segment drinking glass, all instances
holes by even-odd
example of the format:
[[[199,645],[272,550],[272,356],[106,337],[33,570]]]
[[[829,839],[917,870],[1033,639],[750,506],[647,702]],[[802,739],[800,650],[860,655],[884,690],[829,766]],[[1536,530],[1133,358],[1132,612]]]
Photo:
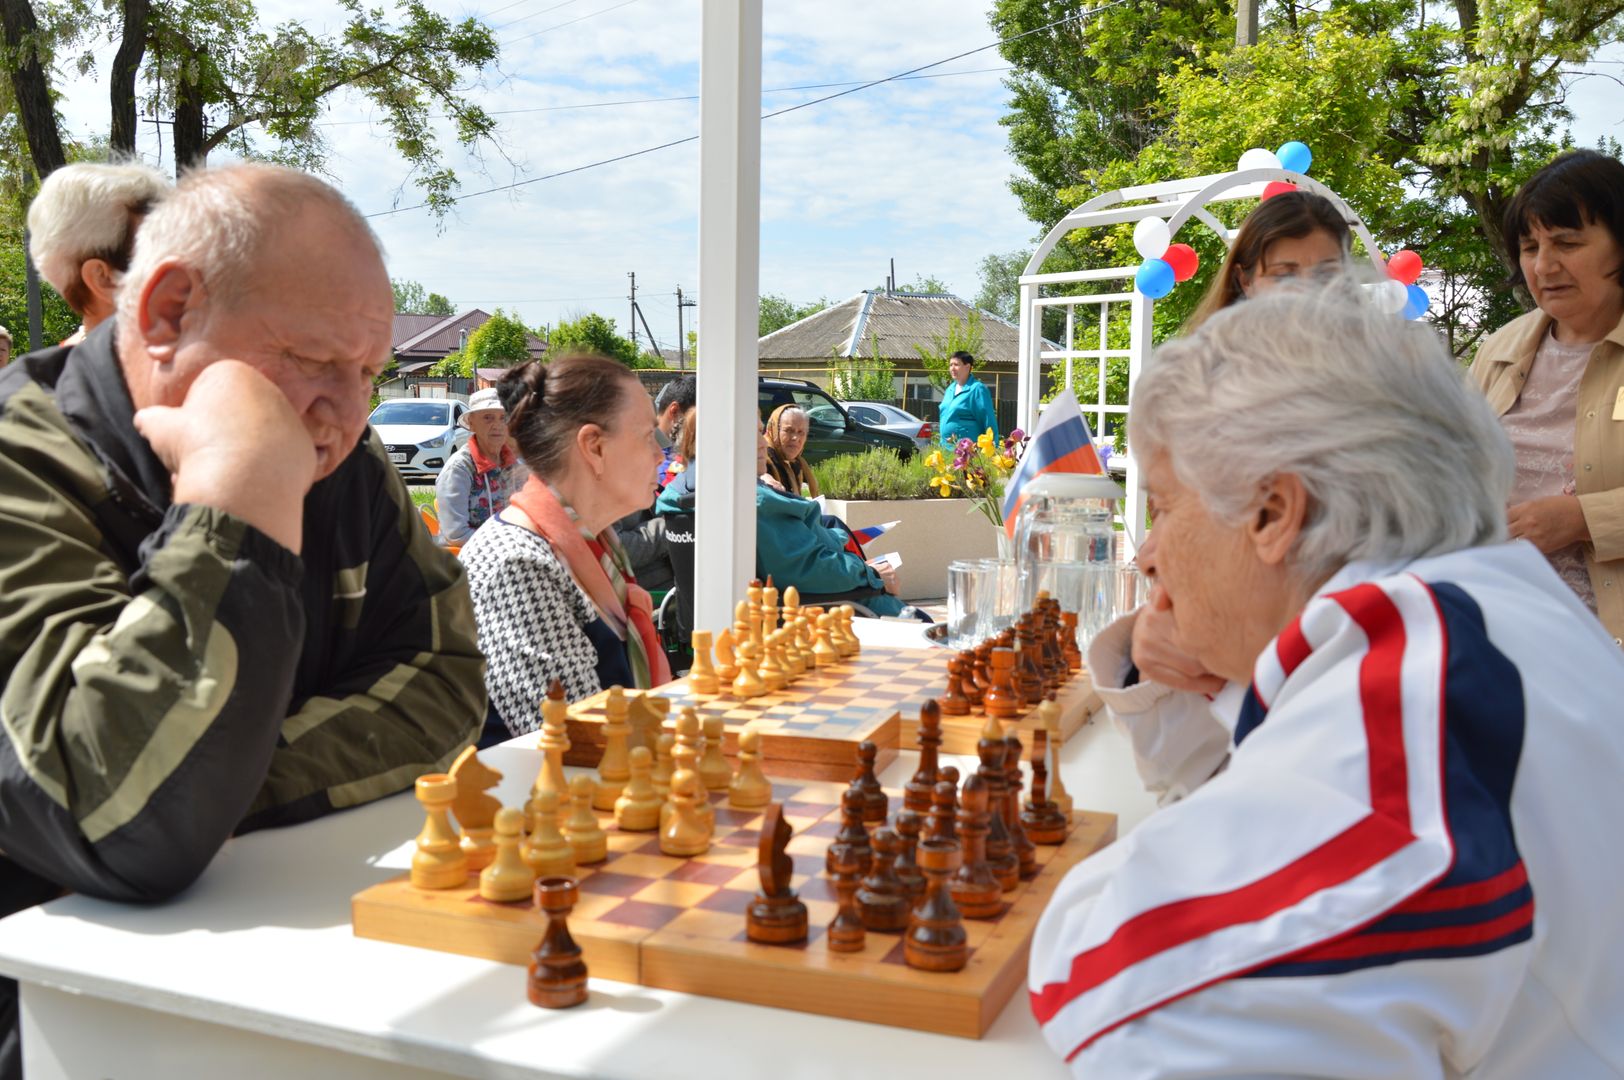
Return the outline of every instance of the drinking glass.
[[[978,560],[981,572],[980,582],[983,593],[979,605],[978,643],[1014,625],[1021,613],[1020,602],[1020,582],[1017,563],[1012,559],[987,559]]]
[[[982,582],[984,574],[980,560],[956,560],[948,564],[947,631],[950,644],[959,649],[972,647],[979,642],[983,629],[981,625],[985,588]]]

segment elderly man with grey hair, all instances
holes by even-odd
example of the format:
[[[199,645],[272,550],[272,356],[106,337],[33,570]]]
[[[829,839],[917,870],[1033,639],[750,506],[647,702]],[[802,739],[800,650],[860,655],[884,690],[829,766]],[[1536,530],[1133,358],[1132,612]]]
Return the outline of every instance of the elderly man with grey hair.
[[[77,163],[61,167],[46,178],[28,209],[29,252],[41,274],[82,320],[82,328],[65,343],[76,342],[113,314],[118,287],[128,269],[136,233],[145,215],[167,195],[172,187],[166,175],[138,162]]]
[[[1146,468],[1153,528],[1139,556],[1155,587],[1145,608],[1092,643],[1089,663],[1151,786],[1177,797],[1118,844],[1069,872],[1041,918],[1031,952],[1028,989],[1045,1037],[1082,1077],[1614,1077],[1624,1074],[1624,923],[1617,911],[1624,880],[1618,837],[1624,826],[1624,660],[1604,630],[1527,541],[1506,542],[1504,517],[1514,461],[1490,411],[1429,328],[1384,315],[1343,284],[1324,292],[1275,294],[1236,305],[1157,353],[1136,388],[1128,436]],[[1165,618],[1159,653],[1136,666],[1128,654],[1140,622]],[[1180,682],[1214,679],[1214,696],[1136,679],[1140,665]]]
[[[31,353],[0,373],[0,853],[0,915],[69,889],[119,901],[157,901],[188,887],[232,833],[311,818],[408,788],[419,774],[443,769],[474,738],[485,711],[483,673],[465,580],[455,558],[435,547],[366,420],[372,380],[389,358],[393,300],[378,244],[358,214],[327,184],[288,169],[255,165],[191,173],[143,225],[115,315],[76,346]],[[17,1076],[15,983],[0,984],[0,1076]]]

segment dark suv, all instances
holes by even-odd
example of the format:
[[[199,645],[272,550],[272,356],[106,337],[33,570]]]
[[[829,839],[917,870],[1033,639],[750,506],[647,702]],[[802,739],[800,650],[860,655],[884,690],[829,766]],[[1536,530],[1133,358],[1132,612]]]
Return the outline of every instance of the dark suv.
[[[865,425],[857,421],[825,391],[811,382],[762,376],[759,380],[759,409],[763,423],[778,406],[793,403],[807,411],[810,423],[809,435],[804,455],[809,462],[816,463],[841,454],[861,452],[877,446],[892,449],[905,459],[913,457],[917,448],[911,438]]]

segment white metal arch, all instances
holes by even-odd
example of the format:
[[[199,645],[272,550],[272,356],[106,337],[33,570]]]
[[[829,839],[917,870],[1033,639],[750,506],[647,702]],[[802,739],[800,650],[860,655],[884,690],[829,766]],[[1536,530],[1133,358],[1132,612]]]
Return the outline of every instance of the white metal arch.
[[[1068,213],[1040,241],[1020,278],[1020,349],[1017,392],[1017,416],[1030,431],[1037,418],[1042,387],[1042,360],[1047,356],[1064,356],[1069,374],[1073,357],[1085,356],[1099,363],[1101,402],[1104,396],[1105,366],[1112,353],[1104,342],[1109,303],[1130,304],[1129,384],[1128,401],[1149,354],[1154,301],[1139,293],[1132,283],[1139,265],[1097,268],[1045,274],[1040,267],[1064,236],[1077,230],[1103,228],[1153,217],[1165,218],[1172,238],[1191,217],[1201,221],[1231,245],[1236,234],[1207,209],[1210,204],[1260,196],[1266,184],[1280,179],[1327,198],[1341,212],[1378,272],[1383,266],[1382,257],[1363,219],[1331,188],[1304,174],[1278,168],[1241,170],[1116,189],[1099,194]],[[1144,501],[1138,465],[1130,446],[1127,461],[1125,518],[1135,526],[1127,531],[1130,550],[1137,541],[1144,516]],[[1078,350],[1071,331],[1073,310],[1082,304],[1100,307],[1101,341],[1099,350]],[[1058,353],[1042,351],[1042,311],[1050,307],[1065,307],[1068,327],[1064,349]],[[1040,297],[1042,286],[1125,281],[1121,290],[1098,294]],[[1104,411],[1125,412],[1126,405]]]

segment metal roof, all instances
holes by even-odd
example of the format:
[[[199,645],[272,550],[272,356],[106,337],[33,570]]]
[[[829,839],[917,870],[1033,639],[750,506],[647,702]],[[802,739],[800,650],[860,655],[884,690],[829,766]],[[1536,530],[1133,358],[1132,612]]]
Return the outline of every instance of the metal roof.
[[[952,318],[965,322],[971,313],[979,311],[984,343],[976,361],[1015,365],[1019,348],[1018,328],[993,313],[981,310],[950,294],[915,294],[868,290],[758,339],[760,361],[813,360],[860,357],[919,363],[917,346],[932,347],[936,338],[946,338]]]

